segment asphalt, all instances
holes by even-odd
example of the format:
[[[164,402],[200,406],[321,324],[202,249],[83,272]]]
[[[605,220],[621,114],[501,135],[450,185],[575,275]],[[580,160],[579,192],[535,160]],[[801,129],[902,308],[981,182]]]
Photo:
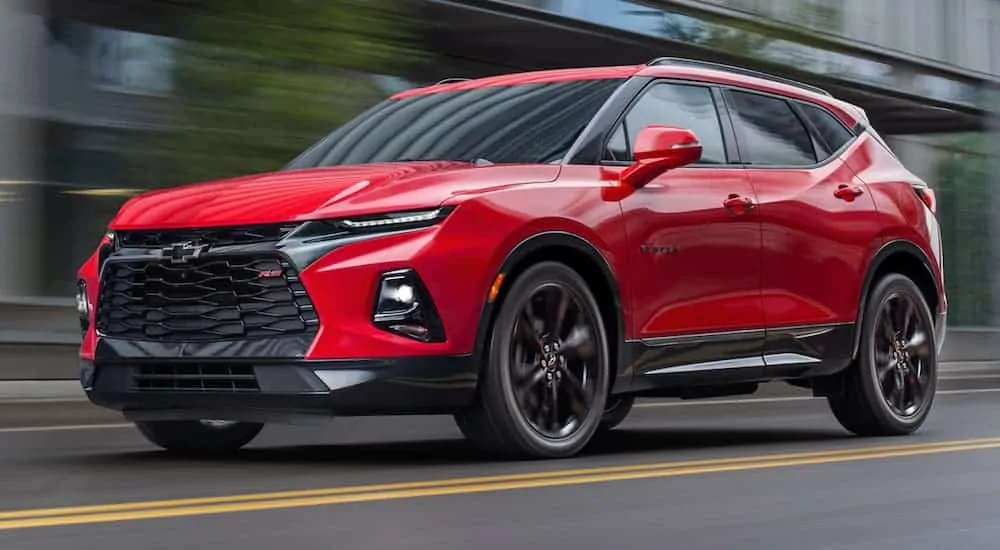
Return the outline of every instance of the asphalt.
[[[772,550],[998,548],[1000,492],[1000,380],[995,371],[968,369],[947,374],[928,424],[913,437],[869,439],[851,437],[836,424],[823,401],[782,385],[770,385],[753,398],[710,402],[646,401],[620,429],[596,441],[581,457],[557,461],[496,462],[484,458],[464,442],[448,417],[344,418],[320,427],[268,427],[257,441],[235,457],[211,460],[180,459],[157,451],[117,416],[70,398],[0,403],[0,546],[3,550],[232,548],[257,549],[370,548],[374,549],[645,548],[723,549],[756,548]]]

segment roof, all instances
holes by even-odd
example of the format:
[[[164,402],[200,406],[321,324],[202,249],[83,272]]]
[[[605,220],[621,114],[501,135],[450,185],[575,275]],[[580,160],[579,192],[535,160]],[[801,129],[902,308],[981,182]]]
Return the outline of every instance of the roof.
[[[548,70],[514,73],[435,85],[403,91],[393,95],[391,99],[397,99],[433,93],[467,90],[493,86],[509,86],[539,83],[620,78],[628,78],[635,75],[645,68],[645,65],[629,65],[627,66],[617,66]]]
[[[666,64],[650,64],[547,70],[513,73],[482,78],[448,82],[404,91],[394,94],[391,99],[400,99],[435,93],[477,89],[485,87],[522,85],[540,83],[619,78],[623,79],[635,76],[666,78],[707,82],[723,85],[733,85],[819,104],[830,110],[849,126],[856,124],[863,112],[859,107],[821,92],[811,86],[799,85],[787,80],[767,78],[762,72],[760,76],[726,69],[722,66],[700,65],[694,61],[690,63]]]

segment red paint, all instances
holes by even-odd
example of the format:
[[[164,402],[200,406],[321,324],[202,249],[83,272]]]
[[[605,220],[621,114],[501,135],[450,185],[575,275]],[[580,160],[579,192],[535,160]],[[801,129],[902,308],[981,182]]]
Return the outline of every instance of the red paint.
[[[568,81],[589,80],[611,78],[625,78],[636,75],[643,69],[644,65],[632,65],[590,68],[581,68],[535,71],[501,75],[473,80],[461,81],[402,91],[393,95],[391,99],[398,99],[434,93],[466,90],[492,86],[505,86]]]
[[[763,264],[763,292],[766,321],[769,326],[788,326],[852,321],[855,317],[866,267],[877,246],[882,226],[871,195],[849,193],[849,201],[837,196],[841,185],[862,189],[864,185],[842,161],[835,159],[824,166],[810,170],[779,170],[747,169],[760,203],[758,210],[762,224]]]
[[[620,176],[621,181],[632,187],[637,188],[644,186],[657,176],[668,170],[694,163],[701,158],[702,148],[693,132],[688,129],[656,125],[652,125],[645,128],[638,133],[633,149],[634,163],[623,171]]]
[[[634,331],[631,337],[644,338],[684,333],[763,327],[763,314],[760,296],[760,221],[754,209],[731,212],[723,204],[733,194],[752,199],[755,195],[745,171],[739,168],[709,169],[700,168],[679,168],[661,175],[643,188],[622,198],[620,203],[629,244],[625,252],[632,268],[630,282]],[[564,173],[578,173],[581,179],[598,177],[594,167],[567,167]],[[660,253],[642,251],[642,245],[672,247]]]
[[[113,230],[213,227],[335,218],[454,205],[452,215],[435,227],[370,239],[337,248],[306,268],[300,275],[319,313],[321,327],[308,358],[380,357],[470,353],[473,349],[481,313],[504,259],[522,240],[547,230],[569,233],[588,241],[604,258],[620,289],[626,339],[776,326],[855,321],[865,272],[877,249],[888,240],[903,239],[918,245],[935,263],[935,277],[943,296],[937,223],[911,184],[920,181],[865,134],[839,158],[815,169],[787,170],[728,167],[679,167],[649,178],[641,189],[621,184],[621,174],[635,167],[580,165],[502,165],[481,167],[459,162],[403,162],[275,172],[150,192],[128,201],[110,224]],[[853,126],[860,110],[838,100],[782,84],[759,81],[717,71],[663,66],[634,66],[531,73],[443,85],[401,93],[397,97],[476,87],[641,74],[735,84],[816,102]],[[379,273],[400,267],[414,267],[426,284],[448,333],[445,343],[426,344],[374,328],[370,316]],[[641,141],[649,152],[690,139],[683,132],[651,132]],[[79,269],[92,300],[97,300],[97,253]],[[80,356],[92,358],[96,338],[92,327],[84,338]]]

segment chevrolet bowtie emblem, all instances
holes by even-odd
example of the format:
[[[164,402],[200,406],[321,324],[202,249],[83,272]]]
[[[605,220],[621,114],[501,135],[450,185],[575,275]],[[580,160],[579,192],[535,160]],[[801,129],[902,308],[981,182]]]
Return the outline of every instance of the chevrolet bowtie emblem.
[[[190,241],[175,243],[168,247],[161,249],[162,256],[170,261],[170,263],[185,263],[191,259],[197,258],[205,251],[209,248],[209,246],[195,243]]]

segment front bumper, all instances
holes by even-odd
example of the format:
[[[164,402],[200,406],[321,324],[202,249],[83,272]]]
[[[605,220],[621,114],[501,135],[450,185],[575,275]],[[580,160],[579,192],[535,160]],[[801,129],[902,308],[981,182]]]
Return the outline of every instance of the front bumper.
[[[122,411],[131,420],[172,420],[211,419],[268,422],[294,421],[298,417],[415,414],[447,414],[471,404],[475,393],[477,369],[471,356],[438,356],[432,357],[325,361],[254,359],[223,360],[211,359],[134,359],[115,361],[81,361],[80,381],[90,401],[99,406]]]

